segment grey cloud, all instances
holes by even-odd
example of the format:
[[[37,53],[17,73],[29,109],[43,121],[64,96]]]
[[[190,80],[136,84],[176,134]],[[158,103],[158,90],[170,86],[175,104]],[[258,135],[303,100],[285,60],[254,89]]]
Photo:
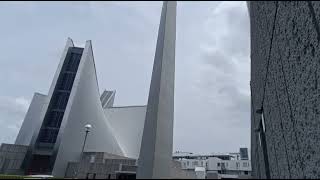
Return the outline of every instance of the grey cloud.
[[[15,137],[16,136],[24,118],[24,116],[30,103],[30,101],[22,97],[12,97],[0,96],[0,125],[1,131],[0,142],[4,142],[9,143],[13,141],[14,141]]]
[[[234,72],[235,65],[234,64],[230,58],[230,56],[228,56],[222,52],[218,50],[213,50],[213,51],[205,53],[204,54],[203,60],[205,64],[210,65],[214,68],[215,71],[221,71],[221,73],[227,73],[229,74]]]
[[[207,30],[209,34],[212,38],[211,41],[212,45],[221,47],[220,51],[224,51],[227,55],[243,56],[247,56],[249,51],[249,45],[248,47],[249,41],[249,18],[247,12],[246,5],[245,7],[245,2],[222,2],[211,12],[212,14],[208,19],[206,23]]]
[[[249,111],[250,107],[249,84],[250,67],[249,60],[249,27],[246,7],[240,2],[221,2],[214,7],[209,9],[211,12],[204,14],[199,13],[197,18],[204,18],[199,22],[194,22],[190,17],[189,22],[193,24],[193,27],[185,25],[187,29],[185,33],[181,29],[181,35],[190,32],[198,32],[192,37],[190,37],[190,44],[184,48],[184,52],[189,54],[193,48],[192,58],[190,58],[189,64],[191,73],[187,77],[191,79],[183,81],[187,84],[185,87],[193,87],[182,95],[176,94],[177,98],[176,118],[177,130],[175,134],[177,143],[180,142],[185,145],[176,145],[177,149],[179,148],[194,151],[203,151],[204,148],[209,146],[216,151],[230,151],[234,150],[240,146],[250,146],[250,116]],[[188,106],[183,104],[190,104],[192,114],[182,110]],[[224,147],[210,146],[207,142],[215,143]],[[194,135],[186,137],[185,132],[189,132]],[[189,37],[185,37],[184,41],[188,41]],[[182,100],[182,96],[188,98]],[[188,145],[188,142],[193,144]]]

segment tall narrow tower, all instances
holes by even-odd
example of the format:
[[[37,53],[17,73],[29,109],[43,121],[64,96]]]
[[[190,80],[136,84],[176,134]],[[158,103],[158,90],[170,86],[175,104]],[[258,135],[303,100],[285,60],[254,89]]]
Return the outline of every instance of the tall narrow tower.
[[[175,67],[175,51],[176,29],[176,1],[165,1],[163,4],[159,29],[156,50],[154,61],[152,76],[148,100],[147,109],[139,158],[138,163],[137,178],[171,178],[171,169],[173,145],[173,131],[174,109],[174,89]]]

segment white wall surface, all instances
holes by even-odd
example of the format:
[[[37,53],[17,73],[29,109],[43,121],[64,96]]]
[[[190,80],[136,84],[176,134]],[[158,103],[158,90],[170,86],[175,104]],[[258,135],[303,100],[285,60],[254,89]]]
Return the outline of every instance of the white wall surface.
[[[206,167],[206,164],[207,160],[190,159],[189,159],[181,159],[183,160],[179,160],[182,164],[181,163],[182,169],[195,169],[197,167]]]
[[[15,142],[16,145],[25,145],[29,146],[31,142],[33,136],[35,132],[37,127],[42,124],[43,119],[41,117],[41,112],[47,97],[46,95],[38,94],[40,93],[35,93],[33,97],[30,105],[23,122],[18,135]]]
[[[81,59],[78,70],[64,115],[63,122],[66,121],[66,125],[64,129],[60,129],[57,142],[61,138],[61,143],[58,152],[53,171],[53,175],[57,177],[63,177],[67,166],[67,163],[71,161],[79,161],[85,134],[84,126],[89,123],[92,127],[86,141],[85,151],[98,152],[106,152],[118,155],[123,155],[122,151],[116,139],[108,121],[106,119],[101,103],[97,80],[91,43],[91,41],[87,41]]]
[[[113,130],[115,138],[116,138],[124,154],[124,156],[137,159],[139,155],[141,144],[142,135],[143,131],[146,112],[146,106],[129,106],[125,107],[114,107],[105,109],[106,120],[110,122],[110,125]]]
[[[223,160],[216,158],[213,157],[208,159],[208,165],[207,170],[221,170],[221,163],[224,163],[226,168],[226,170],[230,170],[247,171],[251,171],[251,164],[250,160]],[[220,163],[220,167],[218,167],[218,163]]]

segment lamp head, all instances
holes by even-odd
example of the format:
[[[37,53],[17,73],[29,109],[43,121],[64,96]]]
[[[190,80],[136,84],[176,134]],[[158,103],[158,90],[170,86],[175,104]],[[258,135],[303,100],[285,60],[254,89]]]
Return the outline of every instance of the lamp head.
[[[87,124],[83,127],[85,127],[85,130],[89,132],[92,127],[92,125],[91,124]]]
[[[263,113],[263,108],[262,107],[258,109],[256,109],[256,113],[261,114]]]

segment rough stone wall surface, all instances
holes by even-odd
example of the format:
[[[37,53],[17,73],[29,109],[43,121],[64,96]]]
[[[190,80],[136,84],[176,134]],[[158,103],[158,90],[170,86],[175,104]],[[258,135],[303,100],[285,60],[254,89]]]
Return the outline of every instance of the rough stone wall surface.
[[[96,179],[108,179],[109,175],[114,178],[115,178],[116,171],[129,171],[136,172],[135,160],[127,159],[105,159],[107,160],[103,163],[98,162],[91,163],[87,161],[82,161],[81,163],[77,162],[69,162],[66,170],[65,177],[66,178],[72,178],[76,177],[79,178],[84,179],[87,177],[88,173],[96,176]]]
[[[320,50],[319,46],[320,38],[320,31],[319,27],[320,19],[320,2],[311,1],[307,2],[303,1],[287,2],[271,1],[269,2],[250,2],[251,50],[251,84],[252,104],[251,127],[251,152],[253,172],[252,173],[254,178],[263,178],[267,177],[266,170],[269,166],[270,178],[320,178],[320,103],[320,68],[319,64],[320,60]],[[265,127],[266,147],[260,146],[258,134],[255,130],[258,126],[260,122],[261,116],[254,111],[259,108],[263,107],[263,111],[265,122]],[[267,153],[263,154],[263,148],[265,148]],[[268,165],[264,160],[267,156]]]

